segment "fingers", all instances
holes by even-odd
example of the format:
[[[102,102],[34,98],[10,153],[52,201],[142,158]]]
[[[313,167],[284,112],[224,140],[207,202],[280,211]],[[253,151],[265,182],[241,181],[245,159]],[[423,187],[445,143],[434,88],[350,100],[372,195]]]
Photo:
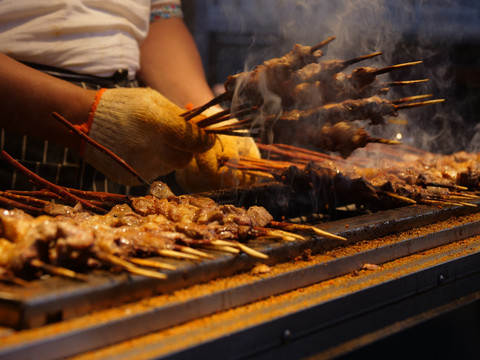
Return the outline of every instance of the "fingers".
[[[184,151],[197,153],[204,152],[211,148],[215,142],[215,137],[211,134],[207,134],[201,129],[192,123],[187,121],[179,115],[184,111],[157,92],[150,89],[145,89],[147,97],[143,98],[155,106],[150,109],[146,107],[152,114],[145,114],[144,119],[153,121],[156,124],[159,137],[172,148]]]
[[[201,153],[210,149],[215,144],[215,136],[212,134],[208,134],[190,122],[186,122],[183,118],[178,117],[172,120],[168,125],[163,127],[163,141],[173,148],[194,153]]]

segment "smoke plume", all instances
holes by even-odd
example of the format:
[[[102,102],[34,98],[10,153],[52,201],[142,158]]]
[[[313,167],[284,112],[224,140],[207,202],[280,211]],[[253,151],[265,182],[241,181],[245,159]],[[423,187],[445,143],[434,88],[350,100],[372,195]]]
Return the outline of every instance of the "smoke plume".
[[[315,0],[243,0],[243,1],[221,1],[221,12],[229,22],[229,28],[236,32],[252,33],[252,48],[245,62],[245,70],[250,70],[256,65],[270,57],[280,56],[290,50],[295,43],[313,45],[330,36],[335,36],[336,40],[328,45],[325,58],[335,58],[346,59],[382,50],[383,56],[368,61],[365,66],[382,67],[397,63],[422,60],[422,64],[412,68],[401,70],[391,74],[392,80],[405,80],[429,78],[429,82],[394,90],[388,98],[433,93],[435,98],[444,97],[447,103],[400,112],[400,117],[408,120],[406,125],[392,124],[367,130],[392,138],[401,133],[402,141],[423,149],[447,153],[463,149],[479,151],[480,126],[473,123],[466,124],[458,109],[478,100],[470,95],[458,99],[454,85],[455,73],[452,67],[452,47],[456,44],[479,38],[478,17],[480,6],[475,1],[351,0],[321,1]],[[260,38],[271,37],[275,39],[261,51],[253,46]]]

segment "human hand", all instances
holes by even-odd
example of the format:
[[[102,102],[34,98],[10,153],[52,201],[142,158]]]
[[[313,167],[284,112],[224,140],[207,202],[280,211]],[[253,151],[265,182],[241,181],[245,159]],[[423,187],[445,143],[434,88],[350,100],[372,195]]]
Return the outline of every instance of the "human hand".
[[[214,145],[215,137],[207,134],[192,123],[185,120],[179,115],[184,111],[156,91],[149,88],[120,88],[116,89],[100,90],[97,94],[96,101],[92,106],[88,123],[85,128],[91,138],[115,153],[132,167],[145,179],[150,181],[175,169],[179,169],[188,165],[192,159],[194,153],[205,152]],[[112,180],[127,185],[135,185],[139,182],[129,173],[107,155],[90,145],[86,143],[82,154],[85,160]]]
[[[234,169],[225,165],[227,161],[234,163],[238,163],[240,157],[244,156],[247,157],[260,158],[260,153],[254,141],[251,137],[241,137],[222,135],[218,135],[214,146],[209,150],[203,153],[196,153],[194,157],[188,166],[182,169],[176,171],[176,177],[178,182],[186,191],[195,192],[209,191],[224,188],[234,188],[240,186],[253,185],[257,180],[255,177],[242,171]]]

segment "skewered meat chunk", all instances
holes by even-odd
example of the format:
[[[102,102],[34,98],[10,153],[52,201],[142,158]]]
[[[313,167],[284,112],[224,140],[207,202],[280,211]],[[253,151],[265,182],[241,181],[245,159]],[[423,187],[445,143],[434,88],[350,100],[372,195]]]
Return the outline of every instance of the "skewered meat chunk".
[[[375,142],[381,142],[388,143],[389,140],[374,138],[369,135],[363,127],[360,127],[353,123],[343,121],[333,124],[327,123],[320,127],[311,123],[306,123],[301,130],[289,122],[281,122],[277,123],[274,129],[275,137],[279,143],[290,144],[294,143],[307,148],[321,149],[327,151],[339,153],[343,158],[347,158],[352,152],[358,148],[365,147],[368,143]]]
[[[378,81],[374,83],[361,86],[355,86],[351,81],[350,77],[341,72],[332,76],[329,81],[316,81],[313,83],[308,82],[297,85],[292,92],[292,98],[288,101],[298,108],[315,107],[330,103],[336,103],[344,101],[348,99],[358,99],[371,97],[377,95],[383,95],[387,93],[389,89],[385,84]]]
[[[335,124],[326,124],[318,130],[310,132],[307,130],[313,126],[307,126],[306,138],[303,144],[311,144],[318,148],[333,152],[338,152],[343,158],[347,158],[355,149],[366,146],[371,141],[371,137],[367,133],[363,127],[356,127],[355,125],[344,122],[339,122]],[[311,138],[313,134],[315,137]]]
[[[224,85],[229,98],[232,99],[238,87],[242,87],[241,91],[251,97],[259,94],[260,83],[265,82],[267,89],[277,89],[283,82],[288,80],[291,76],[292,71],[299,69],[308,64],[316,62],[323,54],[319,48],[334,39],[330,38],[319,44],[313,47],[296,44],[290,52],[279,58],[274,58],[266,61],[261,65],[257,66],[252,72],[243,72],[239,74],[229,76]]]
[[[332,103],[317,108],[305,110],[293,110],[285,112],[281,115],[280,120],[307,122],[315,122],[320,125],[326,122],[332,122],[360,120],[370,120],[372,124],[381,124],[385,123],[384,116],[388,115],[393,116],[397,116],[398,114],[394,105],[389,101],[376,96],[364,99],[346,100],[340,103]]]
[[[366,120],[374,125],[386,123],[384,117],[397,115],[398,110],[439,103],[444,99],[416,102],[411,102],[432,95],[420,95],[391,101],[379,97],[387,94],[392,86],[410,85],[428,80],[420,80],[385,82],[378,81],[376,76],[421,63],[421,61],[392,65],[381,68],[369,67],[359,67],[347,75],[342,71],[352,64],[381,55],[381,51],[346,60],[334,59],[319,61],[320,56],[307,47],[296,45],[292,51],[283,57],[269,60],[258,66],[253,71],[230,76],[225,83],[225,92],[205,105],[182,114],[188,121],[213,105],[226,101],[230,102],[231,108],[195,122],[208,133],[241,136],[250,135],[259,137],[261,142],[278,143],[289,137],[274,137],[276,122],[297,121],[297,125],[289,125],[288,128],[299,127],[293,131],[300,134],[307,121],[319,128],[315,132],[322,140],[336,123],[358,120]],[[336,140],[331,140],[336,146],[331,145],[329,141],[316,141],[317,146],[322,143],[325,151],[344,148],[341,152],[342,156],[348,156],[356,147],[363,147],[372,138],[362,130],[346,126],[339,126],[335,128]],[[342,136],[337,134],[343,128],[349,132]],[[238,122],[222,123],[235,117]],[[340,139],[347,141],[344,145],[340,144]],[[333,39],[327,39],[322,45],[326,44]]]
[[[362,178],[352,178],[341,173],[318,165],[314,163],[310,162],[301,170],[294,165],[274,175],[284,183],[290,185],[294,191],[300,194],[309,194],[312,202],[313,211],[318,211],[325,212],[328,208],[331,211],[340,205],[357,202],[362,204],[371,202],[378,198],[376,189]]]
[[[130,201],[131,206],[126,203],[116,205],[105,215],[97,215],[64,205],[60,206],[52,206],[52,212],[58,212],[56,216],[45,215],[34,217],[19,210],[1,210],[0,215],[0,269],[3,274],[14,274],[21,277],[30,278],[36,276],[38,267],[76,278],[80,276],[68,269],[83,270],[95,264],[124,268],[132,272],[154,277],[162,278],[163,274],[141,269],[128,262],[131,257],[172,254],[171,250],[193,246],[213,245],[215,241],[226,240],[232,241],[243,240],[257,236],[258,231],[267,231],[261,227],[270,225],[272,218],[264,208],[256,207],[248,210],[230,205],[220,205],[208,198],[187,195],[179,196],[172,196],[166,186],[160,186],[165,197],[159,198],[152,196],[124,199]],[[253,255],[265,258],[265,256],[242,244],[237,247]],[[174,251],[173,256],[188,256]],[[205,254],[196,250],[196,254]]]

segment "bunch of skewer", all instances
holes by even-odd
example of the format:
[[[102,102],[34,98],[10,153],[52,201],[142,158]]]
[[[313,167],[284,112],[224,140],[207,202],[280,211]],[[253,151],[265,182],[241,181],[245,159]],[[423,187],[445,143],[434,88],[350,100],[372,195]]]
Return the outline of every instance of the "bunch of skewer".
[[[79,280],[88,280],[85,271],[92,267],[100,267],[115,271],[119,270],[156,279],[164,279],[168,276],[159,270],[176,270],[175,265],[161,261],[161,257],[193,261],[199,261],[215,258],[210,251],[234,254],[244,253],[249,256],[263,260],[268,259],[267,255],[246,245],[246,240],[266,238],[283,241],[299,241],[311,236],[331,238],[342,242],[346,239],[312,226],[274,221],[270,214],[262,207],[253,207],[247,210],[229,205],[220,205],[208,198],[187,195],[177,196],[163,183],[157,182],[151,184],[151,196],[137,197],[101,192],[85,191],[62,187],[47,181],[16,161],[3,150],[0,157],[13,166],[20,173],[28,177],[40,190],[34,191],[0,191],[0,203],[3,208],[0,212],[0,281],[26,286],[25,279],[31,279],[47,273]]]
[[[270,159],[242,157],[238,162],[226,162],[225,166],[246,172],[250,172],[267,180],[279,181],[291,187],[296,195],[311,199],[320,207],[312,211],[321,212],[326,209],[334,209],[339,206],[351,204],[376,210],[415,204],[422,204],[436,206],[455,206],[476,207],[480,197],[480,179],[479,154],[463,152],[447,155],[435,154],[405,145],[388,148],[371,145],[365,149],[363,155],[357,154],[347,160],[338,156],[285,144],[258,144],[256,145],[264,152],[269,154]]]
[[[425,94],[390,100],[383,97],[390,92],[392,87],[413,85],[427,81],[428,79],[397,81],[380,81],[376,76],[419,64],[421,61],[398,64],[381,68],[367,67],[358,67],[349,74],[342,72],[348,67],[359,62],[379,56],[381,51],[346,60],[322,60],[323,53],[321,49],[335,39],[331,37],[314,46],[295,45],[292,51],[281,57],[268,60],[251,71],[229,76],[225,84],[225,92],[203,106],[193,109],[182,114],[186,120],[192,121],[210,133],[240,136],[254,136],[266,144],[273,138],[276,143],[294,144],[331,152],[338,152],[345,159],[357,148],[362,147],[371,142],[398,145],[398,141],[372,137],[353,121],[366,120],[375,125],[384,124],[386,116],[397,116],[399,110],[441,103],[445,99],[423,100],[433,95]],[[204,119],[197,116],[210,107],[227,102],[227,109]],[[233,123],[224,121],[238,119]]]

